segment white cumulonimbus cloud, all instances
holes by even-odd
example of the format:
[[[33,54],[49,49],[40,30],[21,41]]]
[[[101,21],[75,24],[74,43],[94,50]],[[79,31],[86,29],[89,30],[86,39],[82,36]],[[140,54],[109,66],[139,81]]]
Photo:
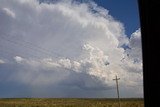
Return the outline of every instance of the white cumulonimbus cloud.
[[[0,60],[0,64],[4,64],[5,62],[5,60],[4,62],[1,58]]]
[[[6,81],[13,81],[18,84],[18,83],[32,87],[32,90],[40,90],[31,94],[38,96],[37,93],[41,96],[42,90],[39,89],[40,86],[48,87],[52,87],[55,92],[60,94],[54,96],[71,97],[89,97],[87,96],[97,97],[114,96],[114,94],[107,94],[107,90],[115,88],[115,81],[112,81],[116,74],[121,78],[122,94],[124,91],[124,96],[143,96],[143,88],[142,62],[141,33],[139,29],[131,35],[130,39],[124,34],[125,30],[122,23],[116,20],[109,14],[107,9],[97,6],[94,2],[82,3],[73,2],[73,0],[62,0],[51,3],[45,3],[34,0],[22,0],[24,1],[16,0],[0,0],[0,34],[1,38],[0,43],[1,56],[9,60],[1,69],[5,69],[7,65],[13,67],[11,75],[8,70],[8,79],[6,76]],[[125,49],[121,45],[128,45],[129,48]],[[84,94],[90,90],[90,92],[86,95]],[[51,94],[46,94],[47,92],[44,92],[46,96]],[[128,87],[133,89],[126,91],[129,88]],[[45,88],[45,90],[49,90],[49,88]],[[52,93],[50,89],[48,93]],[[132,90],[132,95],[126,93],[131,93]],[[72,92],[68,91],[72,89]],[[79,91],[79,94],[75,91]],[[1,59],[0,63],[2,63]]]
[[[5,13],[13,18],[15,18],[15,14],[8,8],[3,8],[3,10]]]

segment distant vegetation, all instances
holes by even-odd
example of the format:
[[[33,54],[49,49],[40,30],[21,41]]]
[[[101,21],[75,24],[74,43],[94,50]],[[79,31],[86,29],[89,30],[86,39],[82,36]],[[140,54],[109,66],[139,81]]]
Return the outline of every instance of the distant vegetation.
[[[118,103],[116,99],[112,99],[98,98],[7,98],[3,99],[0,99],[0,107],[118,107]],[[144,107],[144,100],[142,99],[137,99],[133,98],[131,99],[121,99],[121,107]]]

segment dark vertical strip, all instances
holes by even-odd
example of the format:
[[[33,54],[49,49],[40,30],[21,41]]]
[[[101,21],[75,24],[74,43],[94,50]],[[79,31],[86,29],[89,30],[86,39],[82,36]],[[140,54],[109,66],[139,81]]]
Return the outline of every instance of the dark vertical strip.
[[[160,16],[159,18],[160,12],[159,10],[160,4],[158,0],[139,0],[138,2],[139,4],[140,20],[142,35],[142,46],[143,52],[142,50],[143,56],[143,65],[144,83],[144,95],[145,107],[160,107],[160,104],[158,100],[159,100],[160,94],[159,89],[160,91],[160,79],[159,75],[160,69],[159,71],[160,65],[159,61],[160,51],[160,39],[159,41],[160,33],[160,22],[159,24]]]

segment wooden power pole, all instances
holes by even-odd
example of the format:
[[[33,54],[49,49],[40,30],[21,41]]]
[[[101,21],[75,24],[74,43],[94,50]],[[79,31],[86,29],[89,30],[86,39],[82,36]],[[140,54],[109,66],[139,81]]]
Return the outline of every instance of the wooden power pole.
[[[120,80],[120,78],[117,78],[117,74],[115,79],[112,79],[116,81],[117,92],[118,100],[119,107],[120,107],[120,103],[119,92],[118,84],[118,80]]]

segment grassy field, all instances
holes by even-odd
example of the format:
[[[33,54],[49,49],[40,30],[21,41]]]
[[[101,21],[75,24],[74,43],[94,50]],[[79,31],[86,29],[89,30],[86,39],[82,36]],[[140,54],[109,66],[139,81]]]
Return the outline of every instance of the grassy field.
[[[107,99],[97,98],[78,98],[6,98],[4,99],[0,99],[0,107],[118,107],[118,104],[116,99]],[[121,107],[144,107],[144,103],[143,99],[121,99]]]

